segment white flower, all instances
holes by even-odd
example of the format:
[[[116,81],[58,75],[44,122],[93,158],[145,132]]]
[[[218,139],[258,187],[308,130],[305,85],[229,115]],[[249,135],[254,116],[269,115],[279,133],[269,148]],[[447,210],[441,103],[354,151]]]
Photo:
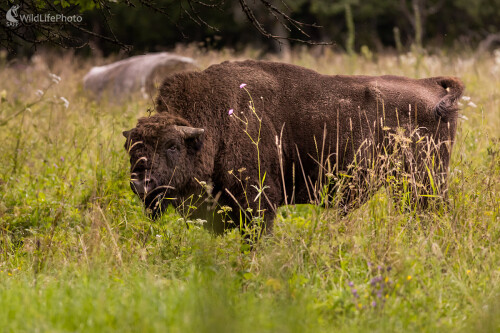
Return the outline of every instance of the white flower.
[[[49,73],[49,77],[50,77],[53,83],[58,84],[61,80],[62,79],[58,76],[52,73]]]
[[[43,96],[44,92],[42,90],[38,89],[35,94],[39,97]]]
[[[469,106],[473,108],[476,108],[478,106],[476,104],[471,101],[471,102],[468,103],[468,107]]]
[[[461,98],[465,101],[470,101],[471,98],[468,96],[464,96]]]
[[[69,101],[65,98],[61,96],[60,98],[63,102],[64,107],[67,109],[69,106]]]
[[[493,52],[496,64],[499,64],[500,66],[500,49],[495,49],[494,52]]]

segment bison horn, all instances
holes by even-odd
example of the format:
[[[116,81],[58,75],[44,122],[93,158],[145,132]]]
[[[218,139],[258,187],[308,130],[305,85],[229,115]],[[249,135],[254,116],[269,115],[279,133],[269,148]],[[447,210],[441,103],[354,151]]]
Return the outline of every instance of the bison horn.
[[[197,128],[185,126],[176,126],[176,129],[183,134],[184,138],[187,139],[191,139],[196,138],[203,134],[204,133],[204,129],[202,128]]]

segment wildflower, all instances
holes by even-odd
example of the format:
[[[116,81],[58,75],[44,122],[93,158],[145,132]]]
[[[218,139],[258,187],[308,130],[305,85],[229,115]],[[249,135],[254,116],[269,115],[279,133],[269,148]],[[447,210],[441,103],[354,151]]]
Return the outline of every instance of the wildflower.
[[[162,236],[159,234],[158,235],[157,233],[156,238],[161,239]]]
[[[42,90],[38,89],[35,94],[39,97],[41,97],[44,93]]]
[[[468,107],[469,106],[473,108],[476,108],[478,106],[473,102],[472,101],[468,103]]]
[[[360,303],[358,303],[358,308],[361,309],[363,308],[363,305]]]
[[[462,100],[466,101],[470,101],[471,98],[468,96],[464,96],[463,95]]]
[[[408,274],[407,279],[409,282],[412,278],[412,276],[410,275],[409,276]]]
[[[53,83],[58,84],[61,80],[62,79],[58,76],[52,73],[50,73],[49,76],[51,79]]]
[[[470,274],[471,272],[471,270],[467,270],[466,273],[466,274]]]
[[[234,113],[234,109],[230,109],[228,112],[228,116],[229,114],[230,116]]]
[[[69,106],[69,101],[65,98],[61,96],[60,98],[63,102],[64,107],[67,109]]]
[[[377,303],[374,301],[371,303],[372,307],[376,307]]]
[[[239,88],[241,89],[245,87],[247,84],[245,83],[241,83],[243,84],[240,84]]]
[[[354,285],[355,284],[351,281],[350,280],[348,284],[350,288],[351,286],[351,289]]]

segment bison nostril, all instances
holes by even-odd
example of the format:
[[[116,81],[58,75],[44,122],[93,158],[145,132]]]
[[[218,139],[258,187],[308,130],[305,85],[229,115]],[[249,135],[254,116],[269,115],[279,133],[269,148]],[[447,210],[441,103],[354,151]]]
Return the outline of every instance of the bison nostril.
[[[132,176],[130,180],[130,184],[132,191],[141,197],[141,198],[148,195],[148,194],[152,192],[157,188],[157,184],[156,180],[152,177],[140,177],[140,176],[136,174],[132,174]]]
[[[151,192],[152,191],[156,188],[156,183],[154,179],[152,178],[146,178],[144,181],[144,192],[147,193]]]

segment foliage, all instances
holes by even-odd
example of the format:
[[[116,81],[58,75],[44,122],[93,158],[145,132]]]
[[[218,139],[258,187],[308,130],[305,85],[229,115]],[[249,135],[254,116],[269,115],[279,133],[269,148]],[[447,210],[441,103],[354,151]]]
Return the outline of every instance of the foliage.
[[[266,0],[252,1],[241,0],[237,2],[211,0],[203,2],[191,0],[160,0],[156,1],[144,0],[119,1],[67,0],[46,1],[32,0],[19,0],[25,12],[83,14],[83,21],[75,25],[48,25],[42,23],[0,31],[0,45],[7,48],[14,53],[29,54],[33,51],[26,47],[38,42],[72,47],[89,45],[96,46],[106,54],[128,47],[133,47],[133,53],[139,53],[173,48],[175,44],[194,41],[212,48],[230,47],[240,50],[250,45],[266,50],[272,49],[279,50],[271,36],[291,38],[282,45],[298,44],[297,39],[315,42],[330,42],[340,49],[358,52],[363,47],[380,51],[385,47],[399,48],[399,39],[407,50],[415,43],[419,48],[433,46],[459,49],[474,48],[489,36],[500,34],[500,0],[418,0],[392,1],[388,0],[366,1],[350,0],[334,1],[326,0],[308,1],[304,0],[270,1]],[[0,7],[0,15],[4,15],[14,2],[4,2]],[[394,28],[399,32],[399,38],[394,35]],[[252,11],[250,15],[245,12],[245,8]],[[84,52],[90,53],[89,48],[84,48]],[[29,42],[21,43],[20,38]]]
[[[500,253],[498,246],[500,223],[500,98],[495,92],[500,88],[500,58],[488,57],[478,60],[464,56],[441,57],[424,55],[418,63],[415,55],[381,56],[370,60],[327,53],[315,57],[310,52],[292,53],[292,62],[326,73],[421,75],[428,76],[440,73],[461,76],[467,87],[459,128],[450,169],[449,207],[427,211],[398,209],[398,196],[382,189],[363,206],[347,215],[334,208],[328,210],[308,205],[284,207],[279,210],[273,234],[263,238],[253,250],[241,250],[241,237],[237,229],[217,236],[193,222],[187,226],[172,209],[160,221],[152,222],[144,216],[140,202],[128,187],[128,163],[121,131],[134,125],[137,117],[147,115],[148,103],[137,98],[123,106],[90,101],[81,90],[80,79],[92,64],[68,54],[62,56],[38,55],[28,63],[2,67],[0,76],[0,119],[11,119],[0,128],[0,308],[0,326],[6,331],[110,331],[245,332],[278,331],[282,332],[381,331],[499,331]],[[196,57],[202,66],[230,58],[232,54],[200,51],[195,48],[177,49],[180,54]]]

